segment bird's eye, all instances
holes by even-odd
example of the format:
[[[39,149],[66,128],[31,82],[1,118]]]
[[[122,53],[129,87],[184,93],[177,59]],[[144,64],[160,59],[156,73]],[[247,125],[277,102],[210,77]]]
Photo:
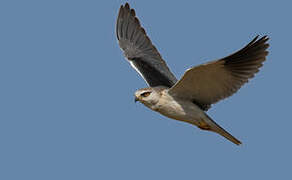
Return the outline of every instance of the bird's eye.
[[[140,95],[143,97],[147,97],[152,93],[150,92],[145,92]]]

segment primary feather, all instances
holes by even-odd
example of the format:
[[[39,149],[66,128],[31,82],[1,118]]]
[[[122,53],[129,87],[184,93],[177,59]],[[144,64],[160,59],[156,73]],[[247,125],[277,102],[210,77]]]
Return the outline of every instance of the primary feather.
[[[120,8],[116,25],[116,33],[119,44],[121,48],[124,52],[125,57],[129,60],[131,64],[134,68],[144,79],[150,87],[161,86],[172,87],[176,83],[177,79],[175,77],[171,72],[164,61],[159,53],[147,35],[143,27],[142,28],[133,8],[132,10],[127,2],[124,7],[123,4]]]

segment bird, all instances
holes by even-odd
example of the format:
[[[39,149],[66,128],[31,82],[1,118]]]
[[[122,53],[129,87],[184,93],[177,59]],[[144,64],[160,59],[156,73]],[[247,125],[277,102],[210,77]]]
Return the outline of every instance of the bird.
[[[132,67],[138,72],[148,85],[148,87],[137,90],[134,95],[135,101],[138,101],[147,107],[169,118],[189,123],[196,126],[200,129],[216,133],[224,137],[235,144],[240,146],[241,142],[220,126],[206,113],[210,109],[211,105],[234,94],[257,73],[265,60],[268,53],[267,49],[270,45],[266,42],[270,39],[266,35],[260,38],[258,35],[244,47],[236,52],[223,58],[192,67],[186,70],[182,77],[178,80],[170,70],[160,54],[149,38],[136,15],[135,10],[130,7],[129,3],[120,6],[116,23],[116,34],[119,46],[123,52],[125,57]]]

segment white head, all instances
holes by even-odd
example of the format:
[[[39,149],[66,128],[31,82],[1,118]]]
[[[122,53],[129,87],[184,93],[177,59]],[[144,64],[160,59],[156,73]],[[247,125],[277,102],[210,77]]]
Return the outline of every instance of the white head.
[[[149,87],[150,88],[145,88],[137,90],[135,93],[135,102],[138,101],[139,101],[148,107],[152,109],[154,109],[154,107],[158,102],[161,96],[161,91],[165,89],[163,88],[156,88],[158,87],[153,88]]]

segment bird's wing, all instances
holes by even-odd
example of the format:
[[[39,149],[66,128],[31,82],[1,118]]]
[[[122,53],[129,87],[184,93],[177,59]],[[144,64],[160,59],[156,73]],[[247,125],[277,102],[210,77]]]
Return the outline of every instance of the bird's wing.
[[[130,9],[129,4],[127,3],[121,6],[119,12],[116,25],[116,33],[117,37],[120,47],[124,52],[125,57],[127,58],[132,66],[144,79],[150,87],[158,86],[162,86],[171,87],[175,84],[177,80],[171,72],[164,61],[159,53],[147,35],[145,31],[141,26],[139,21],[135,14],[134,9]]]
[[[235,53],[231,55],[216,61],[212,61],[208,63],[204,64],[188,69],[183,76],[169,91],[169,93],[184,98],[191,100],[200,106],[204,110],[208,110],[212,104],[218,101],[230,96],[234,93],[244,84],[257,73],[265,60],[268,53],[267,48],[269,47],[268,40],[267,36],[258,39],[258,35],[248,44],[243,48]]]

